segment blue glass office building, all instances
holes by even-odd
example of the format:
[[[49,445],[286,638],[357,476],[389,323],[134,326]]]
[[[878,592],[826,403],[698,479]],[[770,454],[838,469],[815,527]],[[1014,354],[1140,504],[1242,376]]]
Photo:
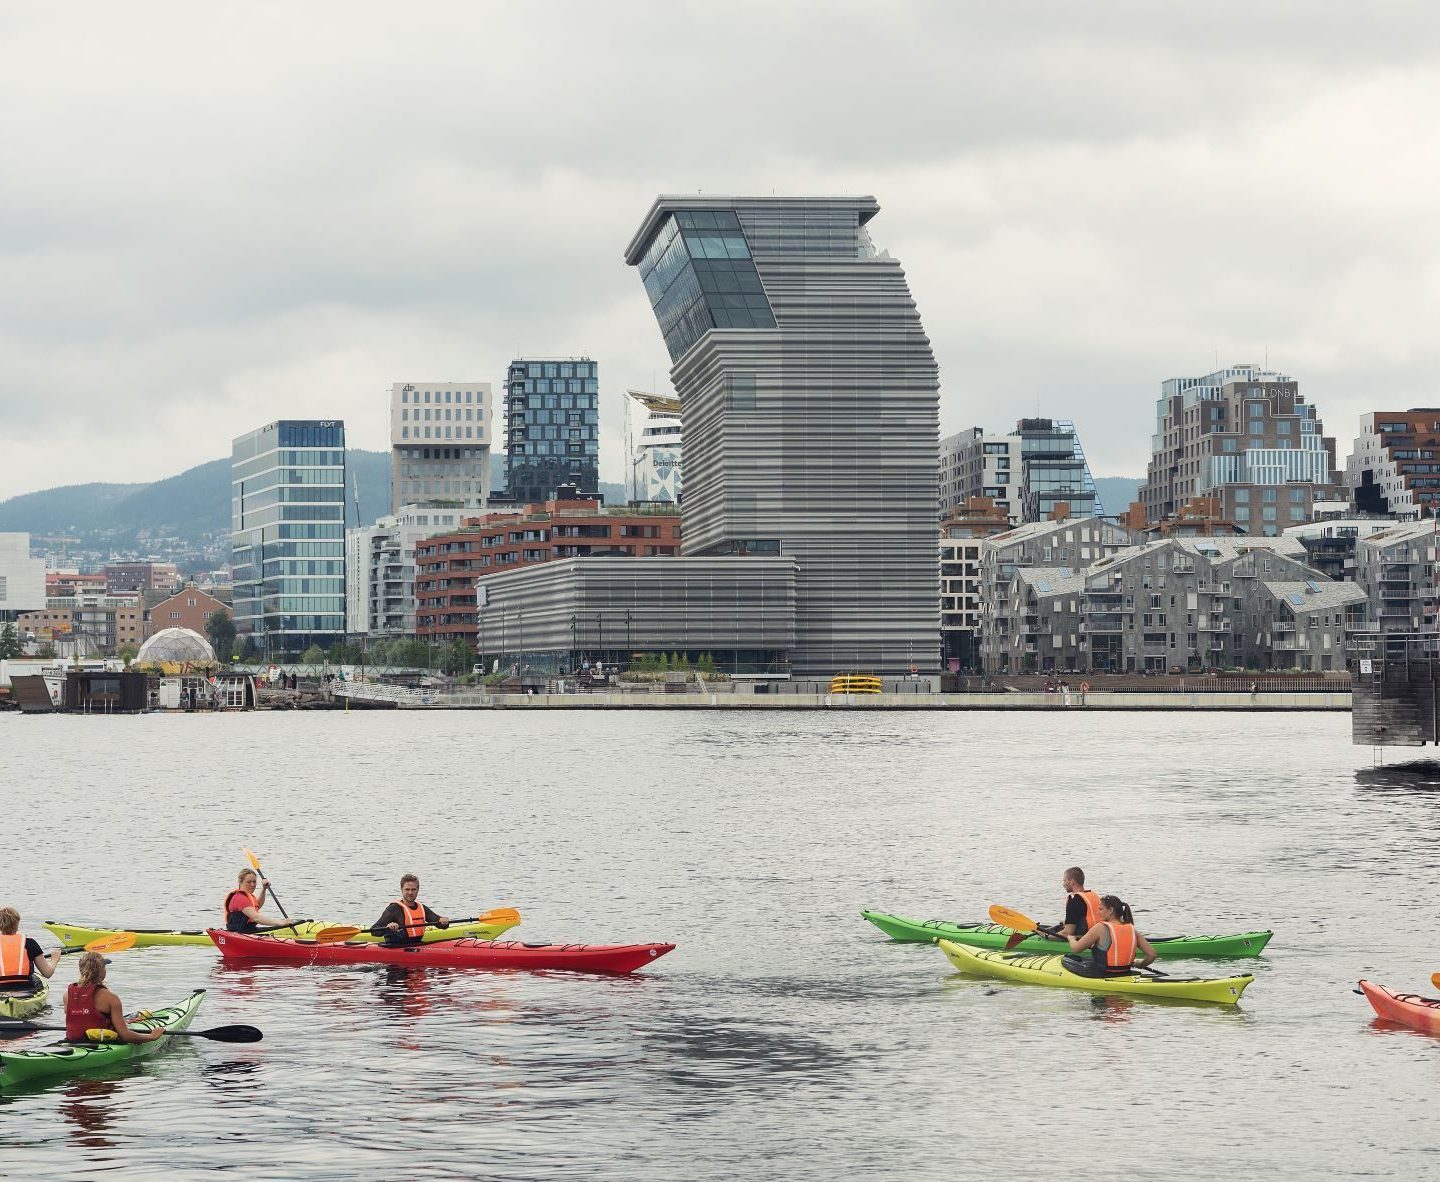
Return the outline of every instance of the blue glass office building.
[[[598,376],[596,362],[584,357],[564,359],[517,359],[510,364],[506,380],[507,490],[510,497],[524,504],[552,499],[559,485],[575,485],[580,492],[598,492]]]
[[[236,438],[232,447],[232,555],[234,620],[240,639],[251,638],[258,652],[267,659],[297,656],[314,643],[326,648],[345,636],[345,437],[343,421],[281,420]]]

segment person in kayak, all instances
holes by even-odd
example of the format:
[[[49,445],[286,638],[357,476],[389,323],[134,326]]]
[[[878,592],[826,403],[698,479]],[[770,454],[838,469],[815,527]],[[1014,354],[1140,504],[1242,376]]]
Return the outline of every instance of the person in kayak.
[[[260,882],[256,871],[251,867],[240,871],[237,880],[237,888],[227,894],[223,906],[226,931],[249,934],[257,931],[260,926],[277,926],[286,924],[285,918],[273,918],[263,915],[259,909],[268,894],[270,884],[267,880]],[[258,884],[260,889],[259,895],[254,894]]]
[[[13,906],[0,907],[0,986],[15,986],[33,984],[36,973],[50,979],[59,963],[62,951],[57,948],[48,958],[39,943],[19,931],[20,915]]]
[[[1113,895],[1106,895],[1100,899],[1099,922],[1081,937],[1067,936],[1071,954],[1064,957],[1064,967],[1081,975],[1096,977],[1126,973],[1137,967],[1146,969],[1156,958],[1156,953],[1145,937],[1135,929],[1131,909],[1124,901]],[[1144,955],[1137,966],[1134,959],[1137,946]],[[1089,959],[1079,955],[1087,951],[1091,952]]]
[[[1062,877],[1062,884],[1067,893],[1065,916],[1061,923],[1053,926],[1037,925],[1037,930],[1046,935],[1063,938],[1082,937],[1099,921],[1100,897],[1095,891],[1086,889],[1084,870],[1076,865],[1066,869]]]
[[[387,943],[412,944],[421,942],[426,926],[449,927],[449,918],[438,914],[429,907],[418,902],[420,884],[417,875],[405,873],[400,880],[400,898],[391,902],[370,930],[372,934],[384,937]]]
[[[79,980],[67,987],[65,998],[65,1039],[74,1042],[89,1042],[88,1030],[113,1030],[120,1041],[127,1043],[143,1043],[157,1039],[166,1033],[163,1028],[147,1032],[137,1031],[128,1026],[119,997],[105,985],[107,959],[96,952],[86,952],[79,959]]]

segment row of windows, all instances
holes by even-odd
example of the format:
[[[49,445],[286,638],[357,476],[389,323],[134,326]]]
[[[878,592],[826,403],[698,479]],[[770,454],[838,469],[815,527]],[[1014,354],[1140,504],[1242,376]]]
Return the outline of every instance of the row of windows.
[[[475,439],[475,428],[469,426],[463,427],[446,425],[442,428],[438,425],[433,428],[429,425],[414,427],[414,438],[419,439]],[[401,431],[401,439],[411,439],[411,428],[407,425],[403,425]],[[482,430],[481,438],[485,437]]]
[[[482,407],[478,412],[471,408],[455,408],[454,408],[425,408],[416,408],[415,421],[422,421],[432,421],[432,409],[434,421],[475,421],[477,417],[483,421],[484,411]],[[410,417],[408,408],[402,408],[401,421],[409,421]]]
[[[524,374],[530,378],[595,378],[597,374],[596,362],[590,361],[561,362],[533,362],[515,363],[511,370],[512,377],[517,375],[523,367]]]
[[[581,456],[598,454],[598,445],[597,441],[577,442],[551,442],[540,440],[533,443],[512,443],[507,454],[513,457],[536,456]]]
[[[594,395],[598,394],[598,382],[593,379],[581,379],[560,380],[539,379],[515,381],[509,384],[508,393],[510,397],[533,394],[549,394],[564,395],[568,399],[577,396]],[[594,398],[588,399],[593,404]]]
[[[434,402],[448,404],[455,403],[484,403],[480,392],[468,391],[446,391],[434,391]],[[401,389],[401,403],[432,403],[432,391],[428,390],[422,391]]]

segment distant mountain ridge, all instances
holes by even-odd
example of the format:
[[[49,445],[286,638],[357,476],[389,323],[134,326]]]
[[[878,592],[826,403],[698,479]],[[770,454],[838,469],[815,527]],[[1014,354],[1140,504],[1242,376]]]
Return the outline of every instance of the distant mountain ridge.
[[[176,475],[150,483],[93,483],[64,486],[19,495],[0,502],[0,532],[27,532],[35,540],[68,538],[75,551],[98,553],[143,551],[169,558],[190,553],[217,555],[227,552],[231,520],[231,460],[227,457],[200,464]],[[349,448],[347,455],[346,515],[349,526],[356,523],[355,499],[358,493],[359,521],[368,523],[389,512],[389,453]],[[505,486],[504,454],[492,458],[492,492]],[[607,501],[623,500],[622,486],[601,482]]]
[[[1135,478],[1113,477],[1097,478],[1094,482],[1107,515],[1115,516],[1124,513],[1138,497],[1138,491],[1143,481]]]

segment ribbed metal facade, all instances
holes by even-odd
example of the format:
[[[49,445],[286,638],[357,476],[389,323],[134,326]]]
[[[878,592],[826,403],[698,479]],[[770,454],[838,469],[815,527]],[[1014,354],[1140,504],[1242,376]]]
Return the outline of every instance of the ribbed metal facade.
[[[685,554],[783,552],[798,561],[794,675],[823,677],[850,668],[895,676],[915,665],[927,673],[937,668],[939,625],[935,508],[938,492],[938,373],[930,345],[898,261],[876,253],[864,226],[880,208],[872,198],[731,198],[659,197],[628,249],[625,261],[640,268],[673,356],[672,382],[682,402],[686,453]],[[769,314],[754,299],[749,262],[759,276]],[[726,227],[738,219],[744,245]]]
[[[636,653],[710,655],[719,670],[730,672],[777,672],[796,643],[796,576],[794,560],[782,557],[641,558],[593,556],[552,561],[480,579],[477,645],[481,653],[538,670],[575,670],[584,659],[628,664]]]

